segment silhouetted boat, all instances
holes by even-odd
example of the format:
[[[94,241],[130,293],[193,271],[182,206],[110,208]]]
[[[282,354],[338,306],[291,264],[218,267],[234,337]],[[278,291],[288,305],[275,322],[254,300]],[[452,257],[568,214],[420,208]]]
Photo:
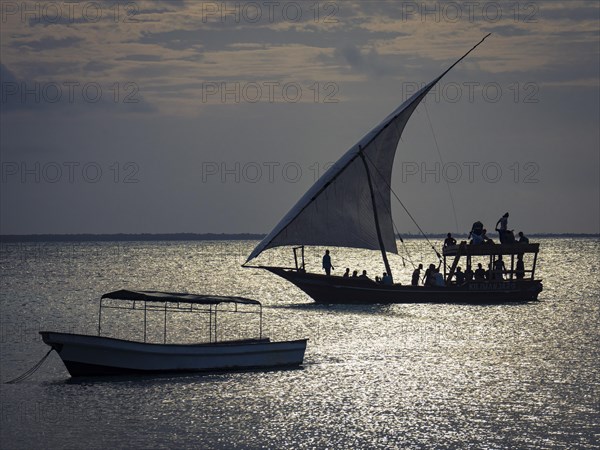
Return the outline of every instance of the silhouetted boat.
[[[408,302],[456,302],[479,303],[534,300],[542,289],[541,281],[534,278],[539,244],[462,245],[444,249],[444,272],[446,286],[435,287],[421,286],[384,285],[367,279],[340,277],[306,273],[304,261],[304,245],[380,250],[386,273],[392,275],[386,252],[398,253],[391,211],[391,181],[393,161],[404,127],[418,105],[439,80],[489,36],[487,35],[449,68],[403,103],[340,158],[305,194],[250,254],[244,266],[266,269],[294,284],[319,303],[385,303]],[[473,256],[488,256],[492,265],[499,255],[510,256],[512,264],[499,280],[473,281],[457,286],[451,282],[458,261],[464,256],[469,264]],[[294,246],[295,267],[252,266],[247,264],[266,250],[279,246]],[[535,255],[527,280],[519,274],[518,280],[514,264],[514,256],[527,253]],[[455,257],[451,267],[447,272],[446,259],[449,255]]]
[[[289,341],[271,342],[269,338],[262,336],[262,305],[259,301],[238,297],[230,297],[158,292],[154,291],[134,291],[120,290],[103,295],[100,300],[98,331],[98,336],[46,331],[40,331],[43,341],[57,351],[71,376],[95,376],[125,374],[145,374],[175,372],[215,372],[296,367],[302,364],[308,339]],[[205,313],[209,315],[209,342],[192,344],[167,344],[167,312]],[[102,311],[107,308],[144,311],[144,341],[123,340],[102,336]],[[217,317],[218,313],[259,314],[259,338],[217,342]],[[148,311],[164,312],[164,343],[146,343],[146,317]],[[234,310],[218,311],[221,304],[233,304]],[[258,307],[258,311],[242,311],[237,309],[241,307]],[[118,300],[116,304],[105,304],[105,300]]]

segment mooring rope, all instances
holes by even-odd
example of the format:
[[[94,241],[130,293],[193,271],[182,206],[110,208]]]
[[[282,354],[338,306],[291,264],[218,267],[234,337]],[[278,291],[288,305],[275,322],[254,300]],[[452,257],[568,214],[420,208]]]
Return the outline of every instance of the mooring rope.
[[[51,348],[43,358],[35,365],[27,371],[21,375],[12,380],[6,382],[5,384],[11,384],[18,383],[26,379],[35,373],[43,364],[47,358],[54,349],[55,348]]]

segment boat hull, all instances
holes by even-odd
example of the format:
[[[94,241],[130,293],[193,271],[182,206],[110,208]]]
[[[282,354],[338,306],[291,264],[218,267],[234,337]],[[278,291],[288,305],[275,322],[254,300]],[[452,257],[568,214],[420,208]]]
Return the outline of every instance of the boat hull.
[[[274,267],[264,267],[264,268],[294,284],[312,298],[316,303],[331,304],[376,304],[399,303],[456,303],[479,304],[532,301],[536,299],[542,288],[541,280],[516,280],[471,282],[461,286],[432,287],[395,285],[391,286],[383,285],[367,279],[338,277],[306,273]]]
[[[293,341],[271,342],[267,339],[260,339],[204,344],[159,344],[138,342],[97,336],[42,331],[40,333],[44,342],[56,350],[72,377],[130,374],[145,374],[179,372],[216,372],[291,367],[296,367],[302,364],[307,343],[306,339]]]

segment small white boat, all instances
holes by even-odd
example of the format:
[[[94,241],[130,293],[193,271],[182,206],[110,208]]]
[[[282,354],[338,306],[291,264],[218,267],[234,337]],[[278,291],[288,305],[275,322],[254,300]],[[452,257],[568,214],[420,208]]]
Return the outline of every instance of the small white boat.
[[[262,305],[258,301],[244,298],[144,291],[120,290],[103,295],[100,300],[98,331],[98,336],[45,331],[40,331],[43,341],[57,351],[71,376],[93,376],[127,374],[143,374],[177,372],[213,372],[292,367],[296,367],[302,364],[308,339],[274,342],[262,335]],[[209,342],[193,344],[178,344],[166,343],[168,312],[204,313],[209,315]],[[139,342],[102,336],[102,311],[107,308],[118,309],[141,310],[144,315],[144,340]],[[259,314],[259,337],[250,339],[217,342],[217,323],[218,313]],[[163,343],[146,343],[147,311],[164,311],[164,334]],[[237,310],[240,305],[258,307],[258,311]],[[233,309],[218,311],[221,304],[233,305]]]

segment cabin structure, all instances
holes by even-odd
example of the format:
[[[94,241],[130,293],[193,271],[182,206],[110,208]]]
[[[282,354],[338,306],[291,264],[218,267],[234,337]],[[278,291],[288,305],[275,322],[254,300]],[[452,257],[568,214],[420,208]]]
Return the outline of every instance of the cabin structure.
[[[516,260],[518,255],[533,254],[533,261],[530,268],[524,268],[522,279],[534,281],[535,277],[535,272],[539,247],[539,243],[505,243],[501,244],[485,243],[475,245],[462,241],[460,244],[443,247],[443,254],[444,278],[447,284],[450,283],[462,258],[466,258],[466,266],[474,267],[473,262],[473,257],[483,257],[488,263],[490,268],[494,269],[494,264],[500,255],[505,262],[506,270],[502,272],[501,280],[507,274],[507,280],[517,280]],[[447,262],[448,258],[454,258],[449,267]],[[508,260],[503,257],[510,257],[510,267],[508,264]]]

